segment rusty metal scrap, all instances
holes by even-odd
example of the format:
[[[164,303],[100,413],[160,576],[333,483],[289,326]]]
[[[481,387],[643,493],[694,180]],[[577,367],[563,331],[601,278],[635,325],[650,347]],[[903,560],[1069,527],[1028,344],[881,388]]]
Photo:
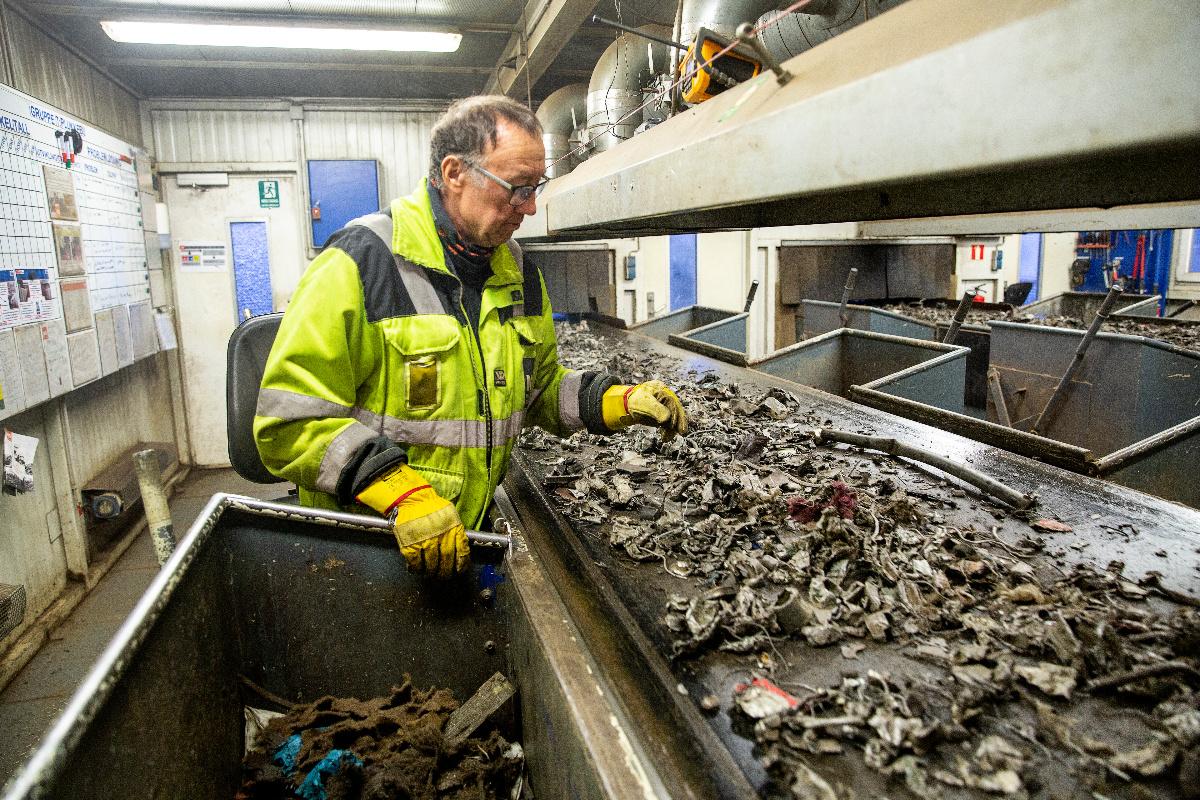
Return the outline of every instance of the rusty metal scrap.
[[[1033,520],[1053,536],[1069,533],[1069,526],[968,497],[998,519],[1011,517],[1028,532],[1018,541],[952,513],[966,492],[944,485],[930,487],[927,473],[887,457],[819,446],[810,431],[830,428],[819,411],[780,389],[744,389],[712,373],[686,372],[671,358],[616,345],[579,327],[561,327],[560,356],[571,367],[609,370],[630,381],[659,376],[675,387],[692,421],[692,433],[665,444],[649,429],[636,428],[604,439],[579,433],[563,443],[533,431],[521,443],[546,466],[545,484],[563,514],[641,569],[660,569],[677,580],[660,618],[677,667],[716,651],[738,655],[758,679],[779,671],[805,682],[776,650],[785,642],[820,648],[838,646],[848,671],[839,683],[784,697],[754,680],[731,692],[781,796],[847,798],[851,791],[820,772],[822,758],[856,751],[865,764],[927,798],[970,790],[1016,798],[1033,796],[1047,764],[1067,763],[1079,784],[1105,795],[1109,783],[1158,776],[1178,788],[1200,761],[1200,611],[1165,603],[1157,579],[1130,580],[1120,562],[1064,570],[1049,559]],[[1099,694],[1130,711],[1115,731],[1085,729],[1069,713],[1081,699]],[[932,671],[919,679],[855,664],[877,648],[891,648]],[[702,709],[713,714],[720,700],[705,691]]]

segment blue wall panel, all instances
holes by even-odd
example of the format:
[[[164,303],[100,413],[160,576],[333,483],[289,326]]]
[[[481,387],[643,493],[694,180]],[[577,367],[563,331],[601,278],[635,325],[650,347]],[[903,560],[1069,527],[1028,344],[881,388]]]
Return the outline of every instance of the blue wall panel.
[[[273,306],[267,234],[267,224],[263,222],[232,222],[230,230],[237,303],[237,321],[244,319],[248,309],[251,316],[272,313]]]
[[[1076,249],[1076,257],[1088,258],[1092,262],[1081,290],[1092,292],[1103,292],[1107,290],[1104,275],[1105,265],[1121,258],[1119,274],[1125,280],[1126,291],[1165,295],[1170,282],[1170,264],[1174,238],[1172,230],[1156,230],[1136,230],[1108,231],[1110,247]],[[1142,276],[1134,280],[1132,273],[1137,258],[1139,236],[1142,241],[1141,248],[1145,263]]]
[[[1021,282],[1028,282],[1033,284],[1025,303],[1031,303],[1039,299],[1041,273],[1043,253],[1043,238],[1041,233],[1026,233],[1020,235],[1019,274],[1017,279]]]
[[[309,160],[308,165],[309,191],[309,208],[319,207],[321,219],[312,221],[312,240],[315,247],[322,248],[330,236],[351,220],[380,210],[380,205],[377,162],[373,160]]]
[[[670,272],[669,279],[670,312],[696,304],[697,300],[696,274],[697,268],[696,262],[697,242],[696,234],[679,234],[670,236],[669,251]]]

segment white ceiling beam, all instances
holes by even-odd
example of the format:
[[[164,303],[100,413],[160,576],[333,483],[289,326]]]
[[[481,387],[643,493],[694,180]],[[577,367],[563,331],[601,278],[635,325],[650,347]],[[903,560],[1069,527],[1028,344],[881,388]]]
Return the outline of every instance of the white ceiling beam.
[[[501,54],[491,77],[485,86],[484,93],[512,94],[523,93],[526,87],[535,84],[591,13],[595,5],[595,0],[528,0],[523,18],[533,25],[524,43],[519,31],[513,34]]]
[[[949,235],[958,236],[1023,233],[1069,232],[1097,230],[1175,229],[1200,227],[1200,202],[1170,203],[1009,213],[869,221],[859,223],[862,235],[866,237],[888,237],[922,235]]]

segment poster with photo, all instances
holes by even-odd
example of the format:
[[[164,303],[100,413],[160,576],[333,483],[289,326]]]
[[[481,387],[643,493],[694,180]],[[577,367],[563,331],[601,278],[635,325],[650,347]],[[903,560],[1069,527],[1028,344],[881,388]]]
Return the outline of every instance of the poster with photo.
[[[19,269],[15,270],[19,308],[19,322],[34,322],[47,320],[55,317],[56,304],[54,303],[56,292],[48,270]]]
[[[20,314],[21,308],[15,270],[8,270],[0,269],[0,328],[12,327],[20,322]]]
[[[43,164],[43,171],[50,215],[53,220],[78,220],[78,215],[73,177],[70,171]]]
[[[5,429],[3,443],[3,491],[9,494],[28,493],[34,490],[34,464],[38,442],[36,438],[18,434]]]
[[[55,223],[53,227],[55,247],[60,275],[64,277],[85,275],[85,266],[82,242],[81,229],[78,224],[69,224]]]

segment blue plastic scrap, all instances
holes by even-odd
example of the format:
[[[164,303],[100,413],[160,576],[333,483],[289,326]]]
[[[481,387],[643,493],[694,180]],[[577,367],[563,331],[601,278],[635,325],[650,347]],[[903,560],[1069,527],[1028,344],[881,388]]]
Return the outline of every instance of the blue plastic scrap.
[[[310,770],[296,792],[296,796],[304,800],[327,800],[327,794],[324,783],[327,779],[341,772],[348,767],[362,768],[363,764],[362,760],[349,750],[333,749]]]
[[[272,757],[273,763],[280,767],[285,775],[289,777],[296,771],[296,762],[301,746],[301,734],[292,734],[286,741],[278,747]]]
[[[493,589],[506,580],[506,576],[496,570],[494,566],[489,564],[484,566],[480,571],[478,578],[479,589]]]

